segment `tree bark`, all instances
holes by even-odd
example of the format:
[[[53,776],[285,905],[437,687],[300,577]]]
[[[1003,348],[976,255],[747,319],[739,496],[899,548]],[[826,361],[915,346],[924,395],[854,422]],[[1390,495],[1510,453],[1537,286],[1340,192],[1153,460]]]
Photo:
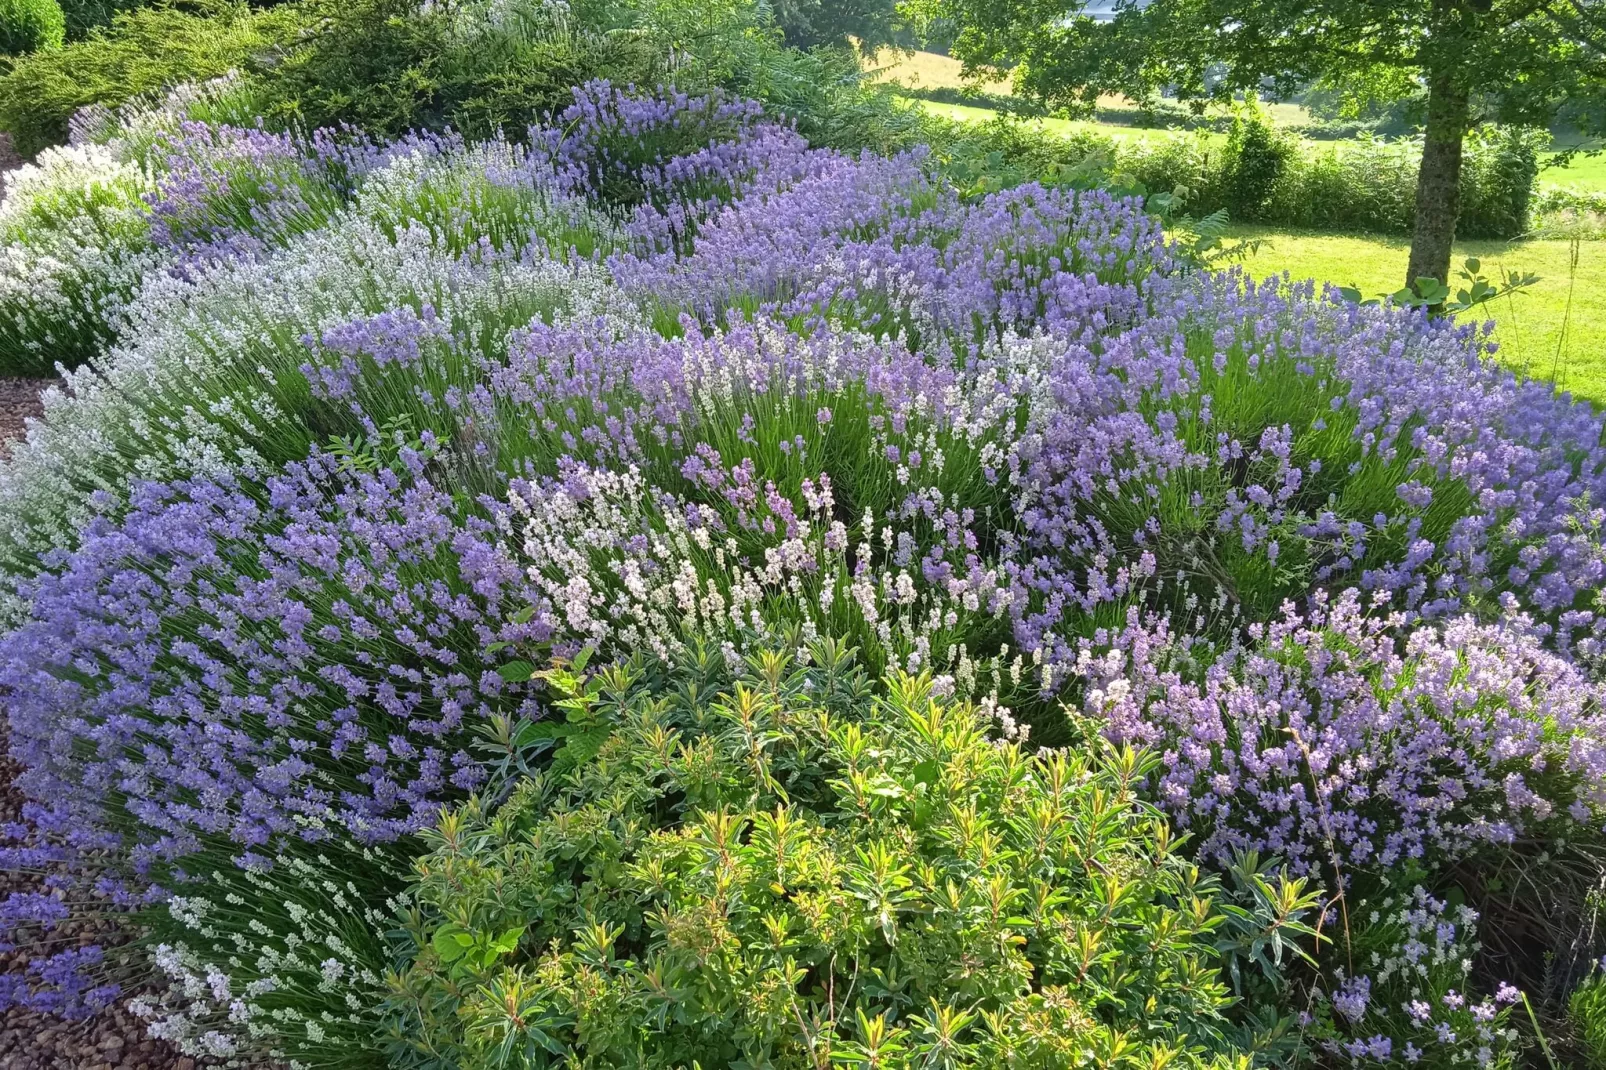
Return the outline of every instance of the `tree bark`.
[[[1417,183],[1413,237],[1405,287],[1414,289],[1418,278],[1430,277],[1448,285],[1452,246],[1459,209],[1459,183],[1463,154],[1463,142],[1469,126],[1469,93],[1451,71],[1432,71],[1428,79],[1429,98],[1423,154]]]

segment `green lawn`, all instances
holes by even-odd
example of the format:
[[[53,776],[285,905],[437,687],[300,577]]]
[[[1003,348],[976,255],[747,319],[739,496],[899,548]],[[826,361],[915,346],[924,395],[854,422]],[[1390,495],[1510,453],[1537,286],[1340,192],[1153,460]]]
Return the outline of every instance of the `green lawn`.
[[[1571,245],[1563,241],[1493,242],[1460,242],[1456,247],[1457,264],[1463,256],[1478,256],[1491,279],[1501,267],[1536,273],[1542,279],[1531,291],[1485,306],[1483,317],[1495,320],[1500,359],[1515,369],[1553,380],[1562,388],[1598,404],[1606,405],[1606,242],[1583,242],[1578,245],[1579,261],[1575,272],[1570,266]],[[1296,279],[1309,278],[1357,287],[1369,296],[1403,286],[1409,246],[1405,239],[1272,230],[1238,225],[1234,236],[1264,238],[1267,244],[1244,265],[1254,275],[1287,272]],[[1571,313],[1566,312],[1570,290]]]
[[[1063,136],[1079,133],[1092,133],[1121,141],[1134,141],[1149,138],[1166,138],[1178,136],[1176,131],[1149,129],[1123,125],[1047,117],[1020,120],[1026,127],[1040,129],[1052,134]],[[915,102],[932,114],[959,122],[989,122],[1001,113],[987,108],[920,100]]]
[[[1566,168],[1543,168],[1539,176],[1540,182],[1560,185],[1569,185],[1592,189],[1606,190],[1606,153],[1592,156],[1575,156]]]

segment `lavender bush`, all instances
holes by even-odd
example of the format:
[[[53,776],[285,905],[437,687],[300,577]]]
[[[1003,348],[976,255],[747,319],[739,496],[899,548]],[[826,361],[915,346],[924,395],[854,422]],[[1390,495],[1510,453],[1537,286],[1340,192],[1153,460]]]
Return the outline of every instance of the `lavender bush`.
[[[184,114],[212,103],[219,90],[201,89],[115,114],[86,118],[73,147],[49,150],[11,180],[0,217],[0,370],[39,375],[58,365],[75,367],[95,358],[115,340],[143,278],[158,272],[192,272],[205,262],[257,257],[294,236],[322,225],[345,203],[361,175],[384,162],[382,151],[359,136],[321,131],[306,137],[187,120]]]
[[[189,121],[170,134],[159,134],[150,150],[161,168],[156,188],[149,196],[151,238],[156,247],[174,256],[176,270],[191,270],[211,260],[251,260],[298,235],[322,227],[345,206],[363,172],[379,164],[379,151],[363,139],[319,131],[304,141],[292,135]]]
[[[153,186],[151,175],[136,163],[124,160],[100,145],[45,150],[38,160],[7,176],[6,195],[0,205],[0,370],[8,374],[46,374],[57,362],[70,366],[82,363],[110,343],[113,325],[144,274],[159,262],[149,238],[142,202]]]
[[[633,208],[646,202],[661,212],[676,203],[690,210],[720,195],[729,199],[742,176],[761,165],[762,149],[753,144],[756,134],[767,133],[758,102],[740,98],[694,97],[669,89],[639,93],[598,81],[574,89],[575,100],[532,139],[550,158],[556,180],[561,187],[590,194],[603,202]]]
[[[1164,749],[1168,762],[1154,789],[1182,825],[1199,827],[1202,851],[1225,859],[1246,848],[1278,854],[1303,873],[1415,864],[1433,869],[1468,854],[1547,834],[1557,824],[1590,827],[1606,799],[1606,691],[1576,665],[1545,649],[1531,618],[1516,615],[1487,625],[1468,615],[1410,630],[1402,612],[1387,612],[1387,598],[1365,601],[1351,588],[1331,603],[1319,593],[1303,616],[1289,607],[1280,619],[1248,625],[1244,642],[1210,650],[1195,636],[1176,637],[1165,620],[1143,620],[1136,611],[1104,649],[1085,643],[1077,673],[1088,681],[1082,703],[1120,738]]]
[[[342,218],[338,226],[319,231],[268,259],[223,266],[190,280],[163,275],[148,279],[126,340],[97,363],[68,375],[64,389],[45,395],[47,419],[16,450],[0,479],[6,529],[0,541],[9,577],[35,572],[40,553],[77,541],[77,532],[98,514],[121,511],[135,482],[215,474],[243,465],[280,464],[303,456],[323,435],[363,431],[345,405],[323,405],[321,418],[308,410],[314,404],[305,367],[319,362],[324,331],[404,307],[431,310],[438,325],[497,351],[509,328],[570,308],[587,317],[635,317],[593,266],[556,261],[542,250],[503,252],[477,246],[454,254],[449,236],[436,237],[422,224],[395,232],[361,219]],[[410,408],[424,403],[410,387],[393,400]],[[377,426],[398,412],[377,411]],[[435,396],[430,412],[446,402]]]
[[[152,835],[130,853],[136,869],[162,881],[215,835],[245,864],[263,863],[281,852],[286,838],[317,842],[337,830],[361,842],[384,842],[434,816],[437,793],[452,784],[463,791],[481,782],[481,772],[465,750],[452,744],[505,700],[501,677],[483,667],[487,643],[529,633],[544,639],[550,630],[539,618],[502,635],[497,607],[524,590],[517,567],[457,522],[451,497],[420,477],[437,447],[427,432],[417,443],[398,443],[396,467],[369,472],[322,454],[257,488],[230,478],[143,489],[120,525],[94,527],[61,572],[43,575],[30,592],[35,619],[5,638],[12,749],[29,767],[23,784],[38,797],[70,803],[111,795]],[[339,760],[349,752],[362,768],[349,778]],[[92,744],[94,761],[79,751],[79,740]]]
[[[32,815],[42,832],[88,826],[107,830],[120,863],[91,874],[101,887],[126,886],[139,900],[168,900],[152,927],[190,945],[209,936],[228,946],[227,932],[265,946],[248,958],[237,945],[219,962],[249,1009],[231,1019],[241,1030],[258,1011],[281,1032],[300,1022],[308,1000],[283,1004],[307,953],[294,940],[276,950],[263,916],[300,921],[319,888],[288,894],[276,874],[285,865],[317,866],[320,879],[342,878],[331,894],[363,923],[395,882],[394,843],[431,821],[440,802],[484,783],[475,732],[497,715],[517,716],[523,690],[499,676],[493,644],[551,633],[543,617],[512,622],[501,607],[529,601],[520,571],[488,538],[488,525],[461,523],[457,505],[426,476],[439,447],[427,433],[414,439],[398,434],[357,456],[318,455],[258,484],[249,475],[143,488],[121,524],[92,526],[81,548],[32,589],[33,619],[3,640],[12,751],[29,767],[21,786],[49,804]],[[372,1025],[341,1006],[341,1020],[294,1032],[302,1046],[339,1045]],[[368,957],[330,945],[343,969],[374,987],[383,964],[368,938]],[[259,887],[278,887],[288,900],[242,912],[241,892],[261,898]],[[192,1040],[176,1023],[196,1018],[178,1008],[165,1035]],[[176,943],[173,962],[192,964],[194,952]],[[209,1054],[228,1054],[215,1039],[196,1039]]]
[[[1461,869],[1510,858],[1593,858],[1606,806],[1606,726],[1601,687],[1606,450],[1601,416],[1496,367],[1486,332],[1404,310],[1355,307],[1309,286],[1194,271],[1137,202],[1036,185],[961,197],[918,151],[889,158],[818,151],[744,101],[591,87],[524,144],[432,138],[375,146],[348,132],[292,137],[166,116],[104,158],[145,182],[128,215],[151,261],[132,277],[94,275],[119,301],[112,342],[71,378],[0,475],[0,560],[7,596],[0,679],[33,807],[5,851],[73,896],[135,913],[170,992],[139,1004],[156,1029],[198,1054],[326,1066],[373,1064],[391,923],[420,834],[471,794],[495,801],[579,739],[547,683],[574,660],[665,665],[711,657],[731,679],[764,653],[850,647],[875,678],[923,674],[937,700],[971,704],[1013,745],[1080,745],[1084,729],[1153,750],[1142,787],[1204,866],[1231,871],[1251,849],[1326,890],[1329,916],[1385,899],[1384,874],[1413,866],[1429,909]],[[1286,970],[1262,934],[1214,949],[1272,1048],[1388,1063],[1441,1024],[1511,1057],[1502,1000],[1416,1015],[1357,1000],[1363,977],[1327,929],[1290,938],[1312,961]],[[6,999],[79,1011],[111,998],[131,967],[50,948],[56,910],[28,891],[0,913],[40,961],[3,990]],[[1241,893],[1285,921],[1300,912],[1251,880]],[[46,184],[5,211],[44,213]],[[1363,974],[1379,993],[1399,978],[1380,966]]]
[[[1309,1037],[1314,1048],[1325,1057],[1359,1067],[1413,1066],[1433,1069],[1463,1066],[1502,1068],[1523,1065],[1512,1005],[1522,997],[1517,988],[1502,983],[1491,993],[1479,993],[1469,965],[1477,951],[1477,912],[1464,904],[1453,906],[1416,885],[1406,889],[1385,885],[1375,900],[1356,902],[1355,936],[1345,944],[1354,966],[1334,968],[1331,983],[1315,992]]]

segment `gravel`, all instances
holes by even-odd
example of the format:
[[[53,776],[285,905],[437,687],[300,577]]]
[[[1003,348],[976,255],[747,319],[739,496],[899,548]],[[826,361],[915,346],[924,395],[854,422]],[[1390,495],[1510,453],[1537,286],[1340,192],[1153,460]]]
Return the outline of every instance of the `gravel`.
[[[143,1024],[119,1005],[87,1020],[70,1022],[17,1008],[0,1014],[0,1068],[7,1070],[199,1070],[194,1059],[181,1055],[165,1043],[145,1038]],[[25,420],[42,412],[39,394],[52,380],[0,377],[0,459],[9,452],[9,441],[25,433]],[[24,798],[12,783],[19,769],[10,757],[0,722],[0,824],[19,821]],[[116,945],[126,940],[106,920],[72,920],[54,933],[66,943]],[[0,871],[0,898],[13,891],[38,890],[39,882],[34,876]],[[0,955],[0,969],[20,965],[17,954]]]
[[[0,1065],[9,1070],[198,1070],[195,1059],[177,1054],[167,1043],[145,1038],[143,1024],[121,1007],[114,1007],[92,1018],[70,1022],[36,1013],[12,1011],[0,1016]]]

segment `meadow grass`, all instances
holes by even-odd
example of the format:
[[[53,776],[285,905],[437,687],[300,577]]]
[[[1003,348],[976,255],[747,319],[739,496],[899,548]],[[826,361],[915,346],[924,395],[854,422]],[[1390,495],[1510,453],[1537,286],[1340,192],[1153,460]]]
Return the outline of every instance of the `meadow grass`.
[[[940,88],[978,88],[991,93],[1011,94],[1011,84],[1008,79],[978,82],[967,81],[963,76],[961,62],[951,57],[924,51],[903,52],[884,50],[866,63],[867,68],[876,74],[878,80],[898,83],[913,88],[935,89]]]
[[[1606,242],[1579,242],[1535,240],[1458,242],[1454,249],[1457,266],[1468,255],[1481,259],[1483,273],[1493,279],[1502,268],[1537,274],[1541,280],[1529,290],[1485,306],[1487,318],[1495,320],[1500,359],[1512,368],[1555,381],[1560,388],[1599,405],[1606,405]],[[1265,244],[1244,262],[1246,268],[1257,277],[1286,271],[1295,279],[1310,278],[1358,288],[1369,297],[1402,286],[1410,247],[1407,238],[1292,231],[1242,225],[1231,228],[1232,236],[1261,239]]]
[[[957,89],[973,88],[1000,95],[1011,95],[1012,87],[1009,79],[978,81],[965,80],[961,62],[951,57],[920,51],[905,53],[884,51],[867,64],[879,80],[897,83],[911,88],[926,89],[950,88]],[[1276,124],[1299,125],[1310,121],[1309,113],[1299,104],[1266,102],[1263,106]],[[1100,98],[1100,106],[1132,111],[1136,122],[1137,106],[1123,96],[1105,95]],[[1126,129],[1119,124],[1092,123],[1075,125],[1099,127],[1100,133]],[[993,114],[986,109],[965,108],[967,114],[948,116],[961,119],[976,118],[968,112],[983,112],[982,118],[989,118]]]

